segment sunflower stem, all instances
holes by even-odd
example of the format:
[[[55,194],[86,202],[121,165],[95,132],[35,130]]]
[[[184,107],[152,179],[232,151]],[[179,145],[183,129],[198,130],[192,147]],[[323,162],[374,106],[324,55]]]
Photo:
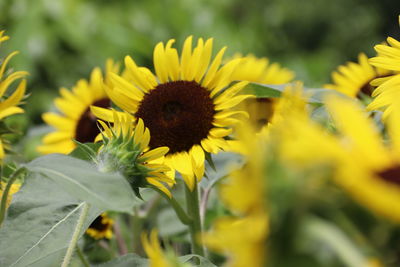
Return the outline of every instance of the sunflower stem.
[[[85,202],[79,205],[82,205],[82,209],[81,214],[80,214],[75,228],[70,242],[66,253],[63,261],[61,267],[65,267],[69,266],[74,251],[77,245],[77,243],[85,221],[88,214],[89,208],[89,204]]]
[[[11,177],[8,182],[4,189],[1,200],[0,207],[0,225],[1,227],[2,223],[4,220],[6,212],[7,204],[7,200],[9,196],[9,192],[11,188],[11,187],[15,181],[25,169],[26,168],[20,168],[16,170]]]
[[[134,209],[134,213],[131,218],[131,223],[133,235],[133,252],[139,255],[143,255],[143,250],[140,237],[143,229],[144,220],[140,217],[138,207],[135,207]]]
[[[90,265],[88,261],[82,251],[79,247],[78,245],[76,248],[76,251],[83,265],[83,266],[88,267],[90,267]]]
[[[176,200],[173,196],[171,198],[164,193],[162,191],[155,187],[152,188],[157,191],[160,195],[164,197],[164,198],[172,207],[177,215],[179,219],[183,224],[188,225],[192,224],[192,220],[184,210],[182,207]]]
[[[192,246],[192,251],[193,253],[201,256],[205,256],[205,251],[201,241],[202,233],[202,223],[200,215],[199,198],[199,192],[197,182],[192,192],[185,184],[185,192],[186,198],[187,212],[191,219],[191,223],[188,225],[190,233]]]

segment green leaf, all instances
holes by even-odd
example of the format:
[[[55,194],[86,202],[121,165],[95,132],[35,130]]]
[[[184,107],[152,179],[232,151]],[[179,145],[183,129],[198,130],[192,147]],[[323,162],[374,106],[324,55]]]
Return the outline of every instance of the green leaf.
[[[100,209],[131,213],[136,202],[140,201],[134,195],[128,182],[123,176],[115,173],[104,173],[100,172],[96,169],[95,165],[85,161],[68,156],[59,154],[51,154],[36,159],[26,165],[26,167],[29,171],[42,174],[46,178],[50,179],[56,183],[72,196],[79,200],[84,201]]]
[[[8,215],[4,223],[0,229],[0,266],[27,266],[29,265],[45,267],[57,266],[61,264],[62,257],[65,253],[83,206],[83,202],[73,197],[65,191],[60,185],[53,181],[44,177],[38,173],[32,173],[26,178],[26,182],[18,193],[13,196],[13,201],[8,210]],[[95,208],[91,208],[83,229],[86,229],[90,224],[102,211]]]
[[[13,201],[8,211],[8,215],[0,231],[0,266],[25,266],[29,265],[44,266],[51,266],[58,265],[67,248],[74,230],[84,202],[91,204],[88,217],[82,229],[86,229],[95,218],[103,211],[110,210],[125,212],[131,212],[136,201],[138,201],[131,190],[128,182],[121,175],[100,173],[92,163],[64,155],[53,154],[39,158],[25,165],[30,172],[21,190],[14,196]]]
[[[75,158],[76,158],[88,161],[92,161],[96,156],[98,150],[102,144],[102,142],[94,143],[81,143],[75,140],[75,142],[77,146],[69,155]]]
[[[149,263],[149,260],[132,253],[130,253],[107,262],[96,266],[101,267],[133,267],[131,266],[140,267],[148,267]]]
[[[191,263],[191,266],[202,267],[217,267],[206,258],[198,255],[192,254],[189,255],[187,255],[179,257],[179,260],[183,263]],[[192,260],[197,259],[199,260],[199,263],[195,264],[193,263],[196,262]]]
[[[257,83],[250,83],[243,91],[243,93],[252,94],[259,98],[276,98],[281,97],[281,93],[284,91],[287,86],[294,85],[292,84],[272,85]],[[311,88],[303,87],[307,102],[310,103],[320,104],[323,103],[323,100],[330,95],[337,95],[342,97],[346,97],[345,95],[335,90],[328,89],[322,88]]]
[[[173,236],[184,232],[187,231],[187,226],[182,223],[178,218],[176,214],[173,209],[170,208],[162,210],[158,215],[157,218],[157,227],[160,233],[160,235],[164,237],[169,236]]]
[[[258,98],[276,98],[280,97],[283,90],[287,85],[269,85],[257,83],[250,83],[242,92],[245,94],[250,94],[254,95]]]

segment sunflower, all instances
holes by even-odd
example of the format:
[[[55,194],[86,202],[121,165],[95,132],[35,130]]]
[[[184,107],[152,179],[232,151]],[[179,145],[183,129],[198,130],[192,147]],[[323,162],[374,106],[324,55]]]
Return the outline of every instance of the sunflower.
[[[159,147],[149,150],[148,146],[151,139],[149,129],[144,126],[143,120],[139,119],[137,125],[134,127],[134,119],[129,113],[118,113],[114,111],[113,125],[111,126],[100,120],[98,121],[102,128],[101,133],[95,140],[103,140],[103,145],[99,150],[96,161],[101,171],[107,172],[118,171],[127,178],[136,194],[140,197],[139,188],[151,185],[155,187],[171,198],[171,194],[164,182],[171,186],[175,181],[164,173],[171,171],[168,167],[162,164],[164,160],[164,155],[169,151],[168,147]]]
[[[45,122],[57,130],[46,135],[42,140],[43,144],[36,149],[42,154],[55,153],[62,153],[67,154],[71,152],[76,146],[74,139],[82,143],[93,142],[96,137],[99,133],[99,128],[97,127],[96,118],[91,112],[89,107],[92,105],[102,107],[110,107],[111,103],[103,88],[109,81],[107,76],[103,83],[103,78],[100,68],[95,68],[92,72],[89,82],[83,79],[78,81],[71,91],[65,88],[60,88],[60,97],[53,102],[61,114],[50,112],[44,113],[42,117]],[[106,70],[117,72],[119,67],[109,59],[106,64]]]
[[[97,217],[90,225],[86,232],[88,235],[97,240],[102,239],[111,239],[113,234],[113,227],[114,221],[106,214],[108,213],[103,213]]]
[[[400,71],[400,42],[395,39],[391,37],[387,37],[387,44],[381,44],[374,47],[377,52],[377,56],[370,59],[369,61],[371,65],[391,71],[393,75],[383,78],[374,80],[373,83],[377,88],[374,92],[372,96],[375,97],[368,107],[367,106],[368,110],[384,109],[384,119],[391,113],[393,103],[400,97],[400,74],[398,74]]]
[[[327,99],[327,106],[332,115],[335,122],[344,139],[343,145],[347,153],[342,158],[336,177],[337,182],[341,185],[360,203],[374,212],[400,224],[400,128],[398,122],[400,119],[400,101],[392,106],[393,110],[387,121],[388,134],[390,138],[390,142],[384,142],[377,128],[372,121],[368,117],[367,113],[363,111],[353,102],[335,97]]]
[[[225,181],[220,190],[221,199],[235,216],[225,217],[219,219],[214,223],[211,231],[205,234],[203,238],[204,243],[211,249],[217,252],[225,254],[228,258],[228,266],[238,267],[243,266],[264,266],[267,236],[269,223],[266,204],[266,181],[263,169],[265,165],[263,161],[265,159],[263,154],[265,150],[264,136],[258,134],[258,138],[254,138],[256,135],[254,131],[248,130],[253,128],[246,124],[239,128],[239,135],[246,150],[251,151],[251,153],[246,153],[247,161],[243,168],[232,173]]]
[[[15,51],[10,54],[3,60],[0,60],[0,120],[1,120],[11,115],[22,113],[25,111],[21,108],[17,106],[23,98],[26,90],[26,80],[22,79],[29,74],[24,71],[10,72],[6,72],[7,63],[8,64],[12,57],[19,53]],[[14,82],[20,80],[18,85],[12,94],[6,97],[5,93],[8,89]],[[6,143],[5,145],[2,139],[0,139],[0,160],[4,158],[5,154],[4,150],[8,147]],[[4,35],[4,31],[0,31],[0,44],[5,41],[9,39],[9,37]]]
[[[162,249],[158,237],[158,233],[156,230],[152,230],[148,238],[145,232],[142,233],[141,238],[142,244],[144,249],[146,253],[149,258],[150,264],[149,262],[149,267],[171,267],[188,266],[180,263],[176,258],[176,257],[165,253]]]
[[[149,69],[137,66],[133,59],[129,56],[125,57],[126,74],[128,78],[122,77],[114,73],[110,73],[111,86],[106,86],[107,94],[118,107],[138,118],[142,119],[152,134],[150,142],[150,149],[162,146],[168,147],[169,151],[165,158],[165,164],[181,173],[186,184],[192,191],[197,183],[204,175],[205,163],[205,153],[216,153],[228,147],[225,139],[232,131],[232,126],[241,120],[237,117],[247,113],[240,111],[229,110],[251,96],[247,95],[237,95],[248,82],[241,82],[231,85],[233,81],[231,76],[241,59],[232,60],[220,67],[225,48],[221,49],[211,62],[213,40],[209,39],[204,42],[202,38],[198,39],[197,45],[192,51],[192,36],[185,40],[180,60],[177,51],[173,46],[174,40],[169,40],[165,45],[161,42],[157,44],[154,50],[154,58],[155,76]],[[101,119],[112,122],[113,118],[111,110],[97,107],[93,107],[92,112]]]
[[[243,58],[241,62],[232,75],[233,80],[247,81],[257,83],[268,84],[272,85],[285,84],[291,82],[295,76],[294,72],[286,68],[281,67],[278,63],[270,63],[269,59],[265,58],[258,58],[253,55],[248,55]],[[271,119],[275,110],[277,102],[277,99],[271,98],[264,98],[251,99],[244,100],[244,107],[249,114],[251,123],[259,128],[267,124]],[[240,57],[239,53],[235,58]]]
[[[360,53],[358,57],[358,62],[349,62],[345,65],[339,66],[337,70],[332,73],[333,84],[328,84],[324,85],[324,88],[336,90],[348,96],[353,97],[360,97],[363,95],[371,96],[376,86],[371,85],[370,82],[375,79],[385,77],[391,74],[391,72],[387,70],[377,67],[372,66],[368,61],[368,57],[364,53]]]

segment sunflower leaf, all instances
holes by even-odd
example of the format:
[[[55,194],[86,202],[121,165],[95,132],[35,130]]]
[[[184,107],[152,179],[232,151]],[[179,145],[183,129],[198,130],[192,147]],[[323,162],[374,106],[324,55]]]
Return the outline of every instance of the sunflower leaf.
[[[25,183],[20,191],[14,195],[13,201],[8,210],[8,215],[0,231],[0,266],[54,266],[59,264],[67,248],[85,202],[91,206],[80,235],[86,230],[92,221],[102,212],[109,210],[124,212],[131,212],[135,203],[139,201],[135,196],[125,178],[117,174],[108,174],[99,172],[94,165],[88,162],[65,155],[53,154],[41,157],[25,165],[29,172]]]
[[[60,185],[38,173],[30,173],[20,191],[13,196],[13,200],[8,210],[8,215],[4,223],[0,229],[0,266],[39,266],[43,267],[60,265],[63,255],[64,255],[81,211],[84,201],[80,201],[64,191]],[[83,229],[86,229],[90,224],[101,212],[99,209],[91,208],[87,218],[84,223]]]
[[[278,98],[280,97],[282,92],[287,85],[269,85],[257,83],[250,83],[249,85],[245,87],[242,91],[243,94],[250,94],[254,95],[258,98]]]
[[[132,253],[131,253],[124,255],[105,263],[97,266],[100,267],[129,267],[134,266],[141,267],[145,267],[149,266],[149,260]]]
[[[293,85],[292,83],[286,84],[276,85],[256,83],[250,83],[242,92],[245,94],[252,94],[259,98],[279,98],[286,87]],[[331,94],[343,96],[341,97],[347,97],[336,90],[327,89],[323,88],[311,88],[303,87],[305,97],[307,102],[310,103],[321,104],[326,97]]]
[[[202,267],[216,267],[216,265],[215,265],[206,258],[195,254],[189,254],[191,255],[187,255],[179,257],[179,260],[184,263],[191,263],[191,266]]]
[[[77,199],[85,201],[94,206],[100,209],[131,213],[136,202],[140,201],[135,197],[127,180],[122,176],[116,173],[104,173],[100,172],[96,169],[95,165],[85,161],[68,156],[59,154],[51,154],[36,159],[26,165],[26,167],[29,171],[42,174],[46,178],[54,181],[66,191]]]

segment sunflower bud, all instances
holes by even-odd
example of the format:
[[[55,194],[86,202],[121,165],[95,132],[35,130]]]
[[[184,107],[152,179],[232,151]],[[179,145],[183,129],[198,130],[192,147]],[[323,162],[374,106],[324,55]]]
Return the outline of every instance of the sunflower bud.
[[[135,119],[130,115],[126,113],[118,113],[113,110],[113,126],[108,125],[102,121],[98,121],[103,129],[97,139],[103,139],[103,144],[98,153],[96,161],[101,172],[119,172],[128,180],[137,196],[140,197],[139,188],[153,185],[170,197],[170,192],[162,182],[173,184],[174,180],[168,177],[163,173],[170,169],[164,165],[153,162],[163,162],[163,157],[168,151],[168,147],[160,147],[149,151],[148,147],[150,140],[150,133],[148,129],[144,127],[143,121],[139,119],[135,128],[134,123]]]

